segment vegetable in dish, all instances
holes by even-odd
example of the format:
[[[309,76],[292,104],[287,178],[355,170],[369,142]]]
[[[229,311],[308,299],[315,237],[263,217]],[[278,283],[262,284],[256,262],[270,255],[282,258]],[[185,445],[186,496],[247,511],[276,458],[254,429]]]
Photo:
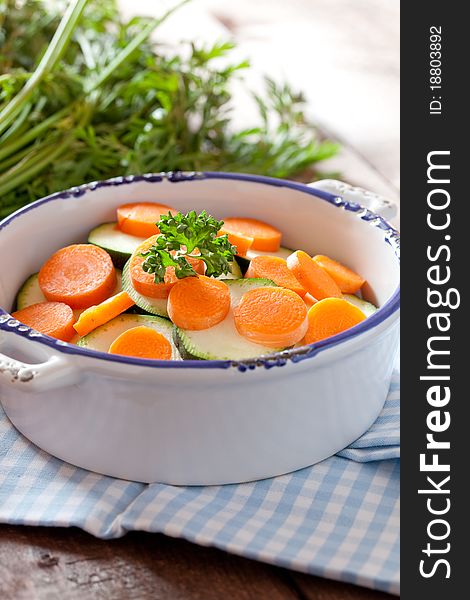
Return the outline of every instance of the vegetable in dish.
[[[122,291],[117,294],[105,300],[97,306],[93,306],[86,309],[81,313],[77,321],[73,326],[78,335],[83,336],[91,332],[99,326],[104,324],[132,307],[135,303],[125,291]]]
[[[359,295],[366,280],[347,266],[326,255],[311,256],[302,250],[293,251],[282,247],[282,232],[271,225],[251,218],[232,217],[219,221],[204,211],[183,213],[167,205],[146,202],[128,204],[118,207],[115,222],[98,225],[88,234],[88,244],[72,244],[55,252],[42,266],[40,271],[27,279],[17,294],[15,318],[42,333],[93,350],[140,358],[166,360],[196,359],[203,360],[243,360],[321,341],[357,325],[378,309]],[[244,277],[238,261],[247,265]],[[116,265],[123,265],[122,280]],[[129,314],[137,310],[144,314]]]
[[[230,293],[228,287],[224,281],[204,276],[187,277],[177,282],[170,291],[168,298],[168,314],[171,320],[175,325],[184,329],[195,330],[203,330],[208,329],[221,322],[226,316],[230,308]]]
[[[249,278],[266,278],[272,280],[278,286],[292,290],[302,297],[306,295],[307,291],[289,269],[286,260],[278,256],[260,255],[251,260],[245,276]]]
[[[308,312],[308,327],[305,336],[305,343],[309,344],[314,343],[335,335],[358,324],[366,318],[363,312],[356,306],[344,299],[331,297],[321,300],[312,306]]]
[[[39,285],[39,273],[34,273],[24,282],[17,294],[15,301],[15,310],[20,310],[34,304],[47,301],[47,300]],[[116,286],[112,294],[116,294],[122,290],[122,274],[120,270],[116,268]],[[73,311],[76,318],[78,318],[83,309],[76,309]]]
[[[242,335],[236,329],[234,317],[234,311],[245,294],[251,290],[261,287],[275,286],[274,282],[264,279],[245,278],[236,280],[224,280],[230,291],[230,309],[224,320],[210,329],[204,330],[186,330],[175,327],[175,340],[183,358],[188,359],[219,360],[240,360],[270,354],[283,348],[274,348],[255,343]]]
[[[172,356],[172,348],[170,342],[163,334],[148,326],[139,326],[128,329],[118,336],[111,344],[108,353],[149,359],[170,360]]]
[[[173,325],[168,319],[150,315],[141,315],[125,313],[98,327],[88,334],[78,340],[77,346],[106,353],[108,352],[113,342],[122,334],[128,330],[138,327],[143,326],[151,328],[167,338],[172,348],[171,360],[180,360],[180,355],[173,340]]]
[[[49,301],[63,302],[76,309],[87,308],[106,299],[116,287],[116,273],[110,256],[103,250],[93,245],[83,244],[75,244],[61,249],[52,255],[41,268],[39,272],[38,281],[41,290]]]
[[[246,238],[252,239],[251,248],[262,251],[271,252],[279,251],[282,234],[279,230],[267,224],[255,219],[239,218],[225,218],[223,227],[225,232],[229,234],[242,235]]]
[[[172,209],[168,206],[149,202],[143,202],[139,203],[132,203],[124,205],[118,208],[117,213],[118,227],[120,231],[131,235],[146,238],[159,233],[159,230],[156,224],[160,220],[161,216],[170,213]]]
[[[101,224],[89,233],[88,242],[104,249],[110,256],[116,268],[122,269],[131,256],[139,245],[145,242],[146,237],[139,237],[125,233],[120,230],[116,222]]]
[[[75,333],[73,325],[75,320],[72,309],[66,304],[62,302],[46,302],[35,303],[11,314],[13,317],[31,328],[39,330],[47,335],[66,342],[70,342]]]
[[[289,269],[302,286],[315,298],[319,300],[331,297],[342,297],[340,288],[330,275],[320,266],[305,252],[299,250],[288,256],[286,261]]]
[[[354,294],[359,291],[366,281],[356,273],[347,267],[328,257],[323,255],[317,255],[312,258],[321,268],[325,270],[336,283],[340,289],[342,293]]]
[[[275,348],[283,348],[292,346],[299,342],[306,334],[308,325],[307,314],[307,307],[298,294],[289,289],[278,287],[260,287],[244,294],[234,313],[235,325],[240,334],[256,343]]]
[[[197,215],[195,211],[191,211],[186,214],[178,213],[174,216],[170,213],[162,216],[158,224],[161,235],[157,236],[148,250],[143,253],[146,259],[142,266],[144,272],[154,274],[155,283],[163,282],[167,275],[167,267],[174,267],[174,274],[178,279],[189,276],[196,275],[197,267],[202,260],[205,264],[205,274],[209,277],[217,277],[230,273],[230,264],[237,250],[230,242],[227,235],[219,235],[222,224],[204,211]]]

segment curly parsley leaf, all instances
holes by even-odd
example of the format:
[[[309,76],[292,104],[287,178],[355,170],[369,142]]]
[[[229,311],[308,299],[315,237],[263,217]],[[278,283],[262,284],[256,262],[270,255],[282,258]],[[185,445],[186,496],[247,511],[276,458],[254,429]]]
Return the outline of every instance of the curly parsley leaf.
[[[145,272],[153,274],[155,283],[160,283],[164,281],[165,272],[168,267],[174,267],[176,276],[180,278],[196,276],[196,272],[187,257],[202,260],[206,266],[206,277],[216,277],[229,274],[231,270],[231,263],[236,252],[236,247],[231,244],[226,235],[217,236],[224,222],[217,220],[203,211],[198,215],[194,210],[184,214],[182,213],[163,215],[157,225],[160,231],[160,235],[153,246],[146,252],[141,255],[146,258],[142,266]]]

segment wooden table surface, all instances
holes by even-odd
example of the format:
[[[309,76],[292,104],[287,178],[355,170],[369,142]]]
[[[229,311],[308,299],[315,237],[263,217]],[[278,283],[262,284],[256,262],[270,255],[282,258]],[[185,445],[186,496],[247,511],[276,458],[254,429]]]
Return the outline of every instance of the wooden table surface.
[[[236,556],[211,548],[199,547],[183,540],[173,539],[159,534],[131,533],[120,539],[108,541],[99,540],[77,529],[4,526],[0,526],[0,599],[5,600],[79,600],[83,599],[124,600],[168,599],[177,600],[392,600],[392,596],[275,567]]]
[[[240,0],[235,4],[218,0],[203,0],[196,8],[189,6],[191,29],[178,28],[183,38],[194,37],[194,30],[203,38],[205,29],[211,41],[229,29],[241,45],[241,54],[249,55],[260,71],[269,72],[270,65],[294,65],[294,55],[302,53],[304,68],[286,69],[293,83],[307,91],[315,119],[343,143],[343,150],[330,168],[341,170],[345,179],[385,194],[394,200],[398,200],[398,3],[374,0],[294,0],[294,5],[264,0]],[[133,532],[118,540],[102,541],[76,529],[0,526],[0,600],[143,599],[200,600],[224,599],[237,600],[386,600],[392,596],[271,566],[161,535]],[[329,82],[335,99],[343,92],[347,98],[341,111],[320,83],[329,73],[337,78]],[[155,5],[152,0],[121,0],[124,9],[132,7],[148,14]],[[352,92],[347,89],[350,74],[361,85]],[[328,40],[332,42],[320,57],[314,43],[325,45]],[[311,78],[304,75],[306,63],[315,71]],[[278,40],[281,32],[283,43],[270,44],[269,36]],[[312,28],[312,35],[302,35],[309,23]],[[169,23],[168,29],[172,36],[175,29]]]

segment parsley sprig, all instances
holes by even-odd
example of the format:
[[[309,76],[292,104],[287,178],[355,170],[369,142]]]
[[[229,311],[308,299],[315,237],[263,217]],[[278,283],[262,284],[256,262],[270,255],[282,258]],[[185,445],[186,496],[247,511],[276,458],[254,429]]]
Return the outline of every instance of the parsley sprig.
[[[223,225],[223,221],[219,221],[203,211],[198,215],[194,210],[184,214],[182,213],[163,215],[157,225],[160,231],[160,235],[153,246],[146,252],[141,255],[147,259],[143,263],[142,267],[145,272],[153,274],[155,283],[160,283],[164,281],[165,272],[168,267],[174,267],[176,276],[180,278],[188,277],[197,275],[188,258],[198,259],[204,261],[206,268],[205,276],[214,277],[229,274],[236,249],[229,241],[227,235],[217,235]]]

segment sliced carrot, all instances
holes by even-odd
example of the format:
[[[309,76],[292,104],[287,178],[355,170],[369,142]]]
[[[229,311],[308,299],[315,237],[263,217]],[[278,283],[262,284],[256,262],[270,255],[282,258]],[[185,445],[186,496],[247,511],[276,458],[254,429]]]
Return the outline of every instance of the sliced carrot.
[[[317,301],[311,294],[307,293],[304,297],[304,301],[308,309],[316,303]]]
[[[356,325],[366,318],[362,311],[358,308],[344,299],[338,298],[327,298],[318,302],[309,309],[308,314],[308,328],[304,340],[305,344],[310,344],[331,337]]]
[[[142,295],[154,298],[167,298],[172,287],[177,280],[173,270],[168,269],[165,273],[164,282],[160,283],[155,283],[154,275],[143,270],[142,266],[146,259],[141,254],[147,252],[159,235],[154,235],[144,242],[140,244],[130,259],[129,268],[129,272],[133,288]]]
[[[173,323],[182,329],[195,330],[207,329],[221,322],[229,312],[231,300],[228,286],[222,281],[203,276],[189,277],[179,280],[171,289],[168,299],[168,314]]]
[[[302,297],[307,293],[287,266],[286,260],[280,257],[265,255],[255,257],[251,262],[244,277],[248,278],[259,278],[270,279],[279,286],[294,291]]]
[[[170,343],[166,337],[154,329],[146,326],[138,326],[125,331],[114,340],[109,349],[109,353],[148,359],[155,359],[170,360],[172,356],[172,348]]]
[[[317,255],[312,258],[319,266],[325,270],[338,285],[342,293],[355,294],[364,285],[365,281],[361,276],[344,265],[324,255]]]
[[[38,280],[40,288],[47,300],[66,303],[73,309],[87,308],[102,301],[111,295],[117,283],[116,274],[112,261],[108,253],[100,247],[90,244],[78,244],[65,247],[53,254],[40,269]]]
[[[219,235],[227,235],[230,242],[233,245],[237,248],[237,255],[241,256],[245,256],[247,252],[253,244],[254,238],[243,234],[238,232],[232,232],[225,230],[223,225],[218,234]]]
[[[281,243],[282,233],[277,229],[270,225],[258,220],[249,218],[224,218],[223,230],[227,233],[243,236],[247,238],[253,238],[252,247],[254,250],[267,251],[277,251]]]
[[[140,255],[146,252],[155,242],[158,236],[157,234],[149,238],[139,245],[130,259],[129,271],[132,285],[137,292],[148,297],[165,299],[168,298],[169,293],[174,284],[178,281],[173,267],[168,267],[165,273],[164,282],[155,284],[154,275],[146,272],[141,268],[146,259]],[[188,257],[188,261],[193,267],[197,273],[203,273],[205,265],[203,261]]]
[[[63,341],[68,342],[72,339],[75,333],[73,326],[75,320],[73,311],[67,304],[59,302],[42,302],[31,305],[21,310],[12,313],[13,317],[22,323],[42,333]]]
[[[287,257],[287,265],[300,284],[316,299],[319,300],[330,297],[336,297],[340,298],[342,294],[340,289],[336,283],[327,272],[322,269],[308,254],[302,251],[296,251]]]
[[[164,214],[173,213],[177,212],[170,207],[162,204],[147,202],[139,202],[137,203],[131,203],[120,206],[117,210],[118,227],[122,231],[131,235],[142,237],[149,237],[158,233],[159,231],[156,224]]]
[[[98,305],[90,307],[83,312],[74,326],[75,331],[81,336],[87,335],[91,331],[100,326],[106,323],[134,305],[135,303],[124,290],[106,300]]]
[[[235,325],[239,333],[253,342],[274,348],[282,348],[294,345],[303,338],[307,330],[308,323],[307,318],[307,308],[300,296],[291,290],[279,287],[260,287],[251,290],[244,294],[234,310]]]

